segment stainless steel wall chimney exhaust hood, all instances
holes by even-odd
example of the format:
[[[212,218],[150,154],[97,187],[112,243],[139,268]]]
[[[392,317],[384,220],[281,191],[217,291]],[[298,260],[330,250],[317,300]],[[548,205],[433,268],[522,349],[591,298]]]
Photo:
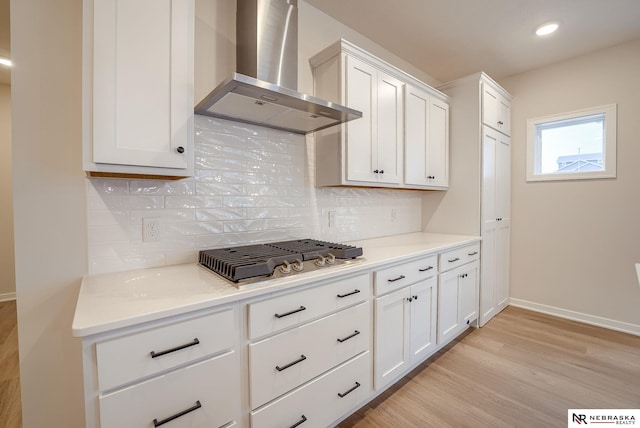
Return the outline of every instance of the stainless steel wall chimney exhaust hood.
[[[200,102],[194,110],[197,114],[244,122],[296,133],[305,134],[362,117],[362,113],[344,106],[310,96],[297,91],[297,0],[237,0],[237,72],[223,82]]]

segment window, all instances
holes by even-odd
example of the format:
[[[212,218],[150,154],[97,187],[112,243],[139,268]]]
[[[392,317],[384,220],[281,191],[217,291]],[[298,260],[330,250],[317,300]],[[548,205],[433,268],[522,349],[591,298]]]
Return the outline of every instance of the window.
[[[616,104],[606,106],[529,120],[527,122],[527,181],[561,180],[605,178],[616,178]]]

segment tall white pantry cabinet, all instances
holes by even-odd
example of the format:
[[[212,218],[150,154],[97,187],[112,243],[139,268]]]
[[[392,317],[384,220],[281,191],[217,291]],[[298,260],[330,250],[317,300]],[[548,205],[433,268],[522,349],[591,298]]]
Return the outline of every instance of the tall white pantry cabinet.
[[[428,220],[426,228],[427,232],[459,233],[482,236],[481,253],[481,270],[478,325],[483,325],[508,305],[509,293],[510,194],[511,95],[484,73],[480,72],[442,85],[438,89],[450,96],[451,131],[450,136],[451,170],[449,190]]]

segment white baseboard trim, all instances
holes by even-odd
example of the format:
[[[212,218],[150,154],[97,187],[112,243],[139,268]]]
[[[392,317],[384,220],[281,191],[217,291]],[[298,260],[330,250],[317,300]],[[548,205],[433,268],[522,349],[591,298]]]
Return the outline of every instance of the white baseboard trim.
[[[6,293],[0,294],[0,302],[11,301],[16,299],[16,293],[14,292],[10,293]]]
[[[587,314],[556,307],[546,305],[519,299],[510,298],[510,305],[542,313],[559,317],[592,325],[635,335],[640,337],[640,325],[633,324],[614,320]]]

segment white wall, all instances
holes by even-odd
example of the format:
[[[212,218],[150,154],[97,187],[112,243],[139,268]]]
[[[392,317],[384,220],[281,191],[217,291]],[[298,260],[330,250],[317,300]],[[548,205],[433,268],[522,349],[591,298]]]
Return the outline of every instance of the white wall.
[[[0,301],[15,298],[14,240],[13,241],[13,204],[12,200],[11,127],[11,89],[9,85],[0,84],[0,238]]]
[[[512,196],[511,295],[515,303],[618,328],[640,334],[640,292],[633,265],[640,260],[640,101],[640,40],[611,48],[501,80],[500,84],[514,95],[512,125]],[[612,103],[618,104],[617,143],[617,179],[583,180],[559,182],[526,182],[526,119],[604,105]]]
[[[16,282],[23,419],[24,428],[59,427],[79,428],[84,426],[83,408],[81,347],[78,339],[72,338],[70,328],[81,278],[87,271],[85,203],[85,189],[81,158],[81,30],[82,2],[78,0],[12,0],[11,5],[12,58],[15,64],[12,74],[13,183],[15,236]]]

